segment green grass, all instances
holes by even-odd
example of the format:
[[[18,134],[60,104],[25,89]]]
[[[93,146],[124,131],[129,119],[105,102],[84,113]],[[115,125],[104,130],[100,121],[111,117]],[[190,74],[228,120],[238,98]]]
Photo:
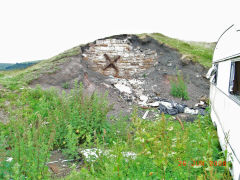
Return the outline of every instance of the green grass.
[[[118,137],[112,145],[104,146],[97,146],[103,151],[110,151],[110,154],[106,155],[101,155],[100,158],[95,161],[86,163],[86,166],[79,171],[73,171],[66,179],[135,179],[231,179],[228,170],[229,164],[225,162],[223,153],[219,150],[219,146],[217,134],[215,129],[212,125],[209,115],[202,117],[198,117],[196,121],[192,123],[188,122],[183,122],[183,127],[177,122],[171,118],[166,119],[164,115],[154,121],[145,121],[135,115],[134,114],[131,119],[131,125],[129,126],[127,134],[124,135],[125,139],[116,133]],[[137,154],[135,159],[123,157],[122,152],[133,152]],[[219,163],[219,167],[211,164],[215,161]]]
[[[16,70],[4,72],[1,72],[5,74],[4,78],[0,78],[0,84],[4,85],[4,86],[13,90],[18,89],[23,86],[27,86],[30,82],[38,78],[42,74],[50,74],[55,72],[58,70],[58,66],[70,60],[70,57],[75,56],[80,54],[80,46],[78,46],[63,52],[58,55],[46,60],[44,60],[35,65],[23,70]]]
[[[187,90],[187,86],[184,81],[183,75],[178,72],[177,74],[177,78],[170,81],[171,85],[171,89],[170,94],[175,97],[182,98],[184,100],[189,100],[188,92]]]
[[[10,122],[7,124],[0,124],[0,178],[13,179],[20,179],[26,177],[29,179],[51,179],[46,163],[49,161],[50,154],[52,150],[60,149],[68,158],[79,158],[79,153],[81,149],[90,148],[97,148],[110,153],[108,155],[100,154],[97,160],[91,162],[84,160],[84,166],[79,170],[74,170],[64,179],[167,179],[230,179],[227,162],[225,167],[221,162],[225,161],[224,153],[221,152],[216,131],[212,123],[209,115],[199,117],[193,123],[189,122],[183,122],[183,128],[179,123],[170,116],[163,115],[158,118],[149,120],[143,120],[137,116],[137,111],[133,112],[132,117],[112,117],[112,122],[107,121],[107,112],[110,110],[107,101],[104,97],[99,97],[95,94],[89,98],[82,95],[82,87],[75,84],[75,88],[68,96],[63,92],[62,96],[53,89],[44,91],[39,87],[32,89],[25,88],[17,91],[5,90],[1,90],[1,96],[0,107],[10,112]],[[133,152],[137,155],[135,159],[123,157],[122,152]],[[218,161],[222,166],[212,166],[211,161]],[[7,157],[13,157],[13,162],[8,162],[5,161]],[[4,104],[6,100],[10,102],[9,108]]]
[[[106,101],[106,97],[100,97],[94,93],[90,98],[82,95],[82,87],[76,84],[74,89],[67,96],[64,92],[61,96],[55,89],[45,91],[38,87],[34,89],[27,89],[19,90],[16,97],[16,92],[8,91],[2,91],[0,105],[5,107],[4,100],[8,100],[10,102],[10,106],[8,110],[10,113],[10,121],[7,125],[0,122],[0,179],[8,179],[16,177],[22,178],[25,176],[29,179],[49,179],[50,175],[46,164],[49,160],[50,152],[53,150],[61,149],[62,152],[70,158],[79,158],[78,148],[90,145],[93,140],[101,136],[105,132],[109,132],[108,123],[106,120],[106,115],[110,109]],[[7,157],[13,157],[13,162],[6,165],[7,162],[5,161]],[[12,150],[6,150],[10,148]]]
[[[161,43],[163,43],[170,47],[178,50],[181,54],[186,55],[192,59],[192,61],[197,62],[204,66],[208,68],[211,67],[212,59],[213,52],[215,47],[215,43],[194,42],[189,42],[176,39],[168,37],[162,34],[158,33],[152,33],[150,34],[141,34],[138,36],[142,38],[145,37],[147,35],[157,40]]]

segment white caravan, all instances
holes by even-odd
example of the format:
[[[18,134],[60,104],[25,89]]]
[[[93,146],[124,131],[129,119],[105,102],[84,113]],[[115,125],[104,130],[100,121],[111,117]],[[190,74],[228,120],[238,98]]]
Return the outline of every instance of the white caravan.
[[[212,66],[207,75],[210,79],[210,93],[211,113],[211,117],[214,124],[217,128],[218,135],[221,146],[223,150],[227,149],[228,155],[227,160],[232,162],[231,172],[234,180],[240,180],[240,26],[232,25],[221,35],[218,41],[214,52]]]

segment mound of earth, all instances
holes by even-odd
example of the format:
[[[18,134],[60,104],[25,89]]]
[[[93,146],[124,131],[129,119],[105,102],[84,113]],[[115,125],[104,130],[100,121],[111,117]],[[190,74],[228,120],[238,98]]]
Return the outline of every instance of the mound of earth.
[[[208,80],[204,78],[207,71],[204,67],[197,63],[192,62],[188,57],[179,53],[177,49],[174,49],[148,36],[141,38],[135,35],[118,35],[101,39],[81,46],[79,54],[68,58],[68,60],[58,66],[57,71],[51,74],[42,74],[36,79],[31,82],[31,87],[39,84],[44,88],[48,88],[52,86],[68,91],[73,87],[75,81],[82,82],[84,86],[84,92],[90,96],[94,91],[102,94],[108,91],[108,99],[110,103],[115,105],[111,114],[115,115],[122,111],[124,113],[131,113],[132,105],[136,104],[143,106],[148,103],[152,103],[157,98],[167,99],[174,102],[185,104],[189,107],[194,107],[201,97],[208,97],[209,87]],[[189,100],[186,101],[179,98],[175,98],[170,95],[170,91],[171,87],[170,80],[176,76],[178,71],[182,73],[188,88]]]

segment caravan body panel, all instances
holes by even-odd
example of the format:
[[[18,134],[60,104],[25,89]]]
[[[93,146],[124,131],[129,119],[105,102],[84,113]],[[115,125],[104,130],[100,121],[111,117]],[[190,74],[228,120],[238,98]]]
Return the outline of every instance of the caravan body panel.
[[[240,180],[240,98],[239,94],[240,80],[239,82],[240,77],[238,77],[240,72],[239,66],[240,62],[240,29],[239,32],[237,26],[233,25],[221,36],[217,44],[214,52],[213,61],[213,66],[217,67],[216,77],[216,81],[210,83],[210,89],[211,116],[211,117],[214,124],[216,125],[220,144],[223,150],[227,150],[228,154],[227,160],[232,162],[232,167],[231,172],[235,180]]]

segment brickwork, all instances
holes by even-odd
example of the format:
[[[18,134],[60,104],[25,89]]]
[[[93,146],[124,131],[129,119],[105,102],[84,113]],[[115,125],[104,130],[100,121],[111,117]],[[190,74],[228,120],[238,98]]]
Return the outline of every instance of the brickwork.
[[[105,39],[103,40],[98,40],[94,43],[90,44],[88,49],[85,50],[82,55],[83,56],[83,60],[87,60],[89,64],[90,68],[105,75],[112,75],[116,77],[127,78],[138,72],[141,72],[149,68],[154,65],[157,61],[157,53],[149,49],[141,49],[140,47],[134,48],[128,39],[121,40],[117,39]]]

